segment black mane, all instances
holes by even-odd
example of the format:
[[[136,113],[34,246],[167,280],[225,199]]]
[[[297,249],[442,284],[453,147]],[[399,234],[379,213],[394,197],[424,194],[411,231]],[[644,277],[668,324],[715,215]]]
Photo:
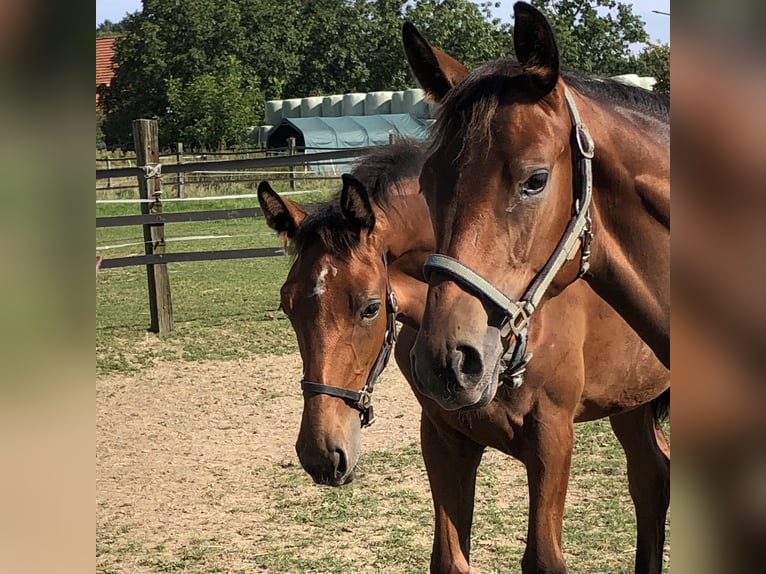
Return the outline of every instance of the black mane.
[[[574,75],[565,73],[563,76],[565,83],[581,93],[598,101],[605,102],[611,102],[623,105],[635,110],[667,120],[669,119],[670,109],[670,99],[669,94],[656,92],[648,90],[611,79],[601,79]]]
[[[526,81],[521,65],[513,59],[499,59],[480,66],[447,93],[440,109],[437,122],[433,125],[432,146],[438,147],[458,136],[480,147],[488,147],[491,143],[491,123],[499,106],[510,93],[515,93],[517,97],[524,97]],[[618,104],[668,122],[670,103],[669,95],[656,93],[637,86],[628,85],[612,79],[604,79],[564,73],[563,78],[565,83],[584,95],[600,102]]]
[[[351,173],[365,188],[372,202],[385,211],[391,207],[390,201],[395,194],[404,192],[401,185],[404,180],[418,177],[426,157],[426,145],[412,140],[405,140],[392,144],[375,147],[357,161]],[[328,201],[317,204],[300,225],[294,239],[294,247],[299,252],[304,246],[319,243],[327,251],[338,256],[348,256],[359,243],[359,235],[350,228],[341,211],[339,191]]]

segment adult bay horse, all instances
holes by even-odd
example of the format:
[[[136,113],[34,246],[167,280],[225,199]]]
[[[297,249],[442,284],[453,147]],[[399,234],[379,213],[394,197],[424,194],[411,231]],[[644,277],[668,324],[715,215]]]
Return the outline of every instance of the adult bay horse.
[[[296,448],[302,466],[318,483],[338,486],[351,481],[361,448],[361,429],[371,418],[371,391],[393,341],[394,317],[403,323],[395,349],[396,360],[421,405],[421,445],[431,487],[435,517],[431,572],[468,572],[476,471],[487,445],[521,460],[527,468],[530,505],[526,548],[522,564],[523,572],[566,572],[561,549],[562,523],[573,442],[573,423],[607,416],[627,455],[630,490],[637,514],[636,572],[661,572],[665,522],[669,499],[669,449],[659,423],[660,410],[667,407],[668,372],[640,339],[584,282],[578,282],[544,308],[530,331],[529,347],[536,355],[524,375],[507,376],[492,402],[471,412],[447,412],[417,389],[410,368],[409,353],[424,311],[427,288],[421,267],[435,246],[425,199],[419,193],[418,179],[425,149],[407,142],[379,148],[363,159],[351,176],[344,176],[341,194],[311,212],[274,192],[265,181],[259,187],[259,200],[268,224],[293,246],[295,261],[281,290],[281,303],[295,330],[303,363],[304,408]]]
[[[518,61],[497,60],[470,72],[452,57],[430,46],[410,24],[403,26],[403,40],[409,63],[426,92],[442,105],[434,130],[434,142],[420,179],[436,233],[436,255],[426,262],[429,290],[423,323],[413,350],[413,367],[420,390],[447,410],[486,405],[493,398],[504,356],[522,356],[527,335],[544,307],[581,277],[639,334],[665,366],[669,367],[669,99],[615,82],[563,78],[559,71],[559,55],[552,31],[543,14],[525,3],[515,4],[514,42]],[[583,321],[589,321],[596,309],[586,309]]]

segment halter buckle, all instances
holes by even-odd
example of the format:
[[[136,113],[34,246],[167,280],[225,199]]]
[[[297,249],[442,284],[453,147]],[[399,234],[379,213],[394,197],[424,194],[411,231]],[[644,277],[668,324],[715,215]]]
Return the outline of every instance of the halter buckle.
[[[595,148],[595,144],[585,124],[578,122],[575,126],[575,139],[582,156],[587,159],[592,159],[594,156]]]
[[[361,426],[363,428],[370,426],[374,423],[376,419],[373,408],[370,394],[366,387],[359,391],[359,399],[356,405],[357,409],[360,412]]]
[[[520,301],[517,313],[511,316],[509,325],[512,333],[517,337],[527,328],[531,318],[531,316],[534,311],[534,307],[528,310],[527,307],[532,305],[526,301]]]

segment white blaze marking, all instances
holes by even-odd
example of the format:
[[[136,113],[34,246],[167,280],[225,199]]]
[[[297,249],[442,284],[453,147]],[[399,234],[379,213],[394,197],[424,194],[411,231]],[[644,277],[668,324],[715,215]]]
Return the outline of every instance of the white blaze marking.
[[[328,265],[323,265],[316,278],[316,283],[311,295],[317,297],[321,295],[326,291],[325,282],[327,274],[331,271],[334,278],[337,275],[338,271],[332,264],[326,264]]]

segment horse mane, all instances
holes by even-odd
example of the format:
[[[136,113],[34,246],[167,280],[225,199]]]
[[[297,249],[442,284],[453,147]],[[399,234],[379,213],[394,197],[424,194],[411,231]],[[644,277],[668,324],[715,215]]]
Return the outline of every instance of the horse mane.
[[[438,113],[438,121],[432,126],[431,139],[434,148],[456,139],[458,133],[465,146],[468,142],[487,149],[491,143],[491,125],[500,104],[512,93],[517,100],[531,102],[535,101],[533,97],[524,95],[529,91],[524,89],[526,81],[522,66],[514,59],[500,59],[486,63],[475,70],[448,92]],[[592,77],[569,73],[561,73],[565,83],[584,95],[602,103],[621,105],[669,123],[670,95],[657,93],[611,79]]]
[[[418,177],[425,161],[427,148],[425,144],[408,139],[404,139],[396,143],[373,148],[356,162],[351,173],[365,188],[371,201],[383,211],[389,211],[392,207],[392,200],[395,196],[406,193],[402,185],[405,180]],[[295,251],[300,252],[304,246],[319,243],[323,249],[335,256],[348,257],[359,243],[360,237],[348,224],[342,213],[340,206],[340,190],[328,200],[314,205],[310,212],[298,228],[293,242]]]

